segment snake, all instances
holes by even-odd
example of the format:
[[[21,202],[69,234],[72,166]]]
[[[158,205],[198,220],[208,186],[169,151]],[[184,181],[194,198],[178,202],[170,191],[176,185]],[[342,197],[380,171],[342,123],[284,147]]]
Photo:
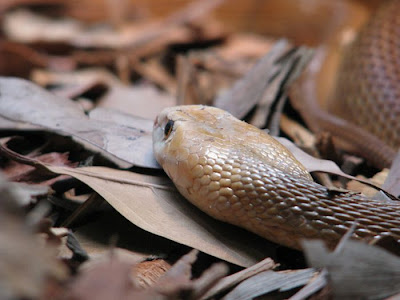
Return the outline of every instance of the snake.
[[[321,72],[316,71],[319,67],[321,54],[315,56],[315,60],[303,74],[309,81],[300,82],[291,86],[291,97],[292,103],[299,112],[309,128],[315,132],[328,132],[334,137],[337,148],[353,153],[365,158],[368,164],[380,169],[390,167],[400,148],[400,25],[398,14],[400,10],[400,0],[381,1],[379,6],[371,15],[369,19],[361,28],[353,41],[340,49],[340,63],[334,78],[330,78],[335,82],[333,94],[329,95],[326,110],[319,107],[318,95],[310,91],[319,89],[316,85]],[[329,47],[322,45],[323,53]],[[339,49],[330,50],[336,53]]]
[[[243,228],[275,243],[296,249],[301,249],[301,239],[322,239],[328,247],[334,247],[345,233],[356,223],[352,238],[369,241],[390,235],[396,239],[400,239],[400,206],[396,201],[386,202],[366,197],[361,194],[349,191],[343,192],[332,190],[315,182],[304,166],[293,156],[289,150],[265,132],[247,123],[237,119],[227,112],[211,106],[193,105],[165,108],[156,118],[153,129],[153,149],[156,159],[184,197],[204,212],[214,218]]]
[[[241,227],[273,242],[295,249],[301,249],[301,240],[310,238],[324,240],[327,246],[333,248],[348,231],[355,225],[351,238],[370,241],[389,235],[398,240],[400,236],[400,203],[395,201],[388,202],[369,198],[361,194],[349,191],[340,192],[316,183],[303,165],[281,144],[262,130],[237,119],[227,112],[214,107],[191,105],[167,108],[161,112],[155,120],[153,132],[153,150],[157,160],[183,196],[205,213],[216,219]],[[356,39],[344,52],[344,56],[338,71],[338,78],[334,100],[328,109],[336,118],[326,113],[318,113],[318,122],[323,128],[337,132],[337,125],[343,124],[338,117],[354,124],[356,129],[343,131],[344,139],[358,145],[367,155],[371,154],[371,162],[378,166],[388,166],[400,147],[400,26],[398,15],[400,8],[400,0],[390,0],[381,5],[362,29]]]
[[[361,29],[354,42],[345,49],[343,58],[338,73],[338,80],[334,98],[329,104],[329,110],[338,116],[349,121],[380,138],[382,142],[396,152],[400,147],[400,20],[399,16],[400,6],[400,0],[390,0],[380,6],[365,25]]]

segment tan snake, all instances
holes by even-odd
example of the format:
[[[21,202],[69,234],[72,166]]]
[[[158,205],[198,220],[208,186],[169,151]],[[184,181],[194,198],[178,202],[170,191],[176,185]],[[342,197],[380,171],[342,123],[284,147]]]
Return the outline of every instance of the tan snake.
[[[400,205],[395,202],[389,204],[367,198],[360,194],[335,192],[313,181],[310,175],[287,149],[270,136],[257,128],[235,118],[228,113],[217,108],[193,105],[168,108],[162,111],[155,121],[153,135],[153,148],[157,160],[185,198],[212,217],[244,228],[274,242],[293,248],[300,249],[299,241],[303,238],[321,238],[330,246],[334,246],[356,220],[358,224],[352,237],[369,240],[388,234],[400,239]]]
[[[312,63],[297,84],[291,85],[291,95],[292,103],[300,113],[310,129],[316,132],[330,132],[335,140],[335,144],[338,148],[354,153],[366,159],[368,163],[380,169],[390,166],[400,148],[400,24],[399,20],[400,0],[380,1],[378,9],[373,13],[352,42],[342,51],[336,47],[328,51],[332,54],[325,56],[329,46],[323,45]],[[324,55],[330,65],[329,56],[336,56],[338,51],[342,54],[340,66],[335,74],[337,78],[333,93],[329,98],[327,105],[328,111],[320,108],[320,87],[324,85],[322,80],[331,80],[335,81],[333,77],[324,78],[323,64],[320,60]]]

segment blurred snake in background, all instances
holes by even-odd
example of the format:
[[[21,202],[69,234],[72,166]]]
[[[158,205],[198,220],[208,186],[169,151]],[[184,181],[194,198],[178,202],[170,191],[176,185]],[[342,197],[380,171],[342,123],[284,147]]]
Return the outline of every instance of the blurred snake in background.
[[[244,228],[276,243],[297,249],[301,248],[300,239],[305,238],[320,238],[333,247],[356,220],[357,227],[353,234],[354,238],[370,240],[386,235],[400,239],[400,204],[383,202],[350,192],[335,192],[313,181],[310,175],[285,147],[260,129],[236,119],[228,113],[217,108],[201,106],[181,106],[165,109],[155,120],[153,135],[153,145],[156,158],[183,196],[206,213],[215,218]],[[374,156],[375,165],[389,166],[400,146],[400,41],[400,0],[388,2],[379,9],[361,31],[358,37],[346,53],[340,70],[336,96],[338,103],[329,109],[342,118],[362,128],[359,136],[351,136],[354,132],[346,133],[349,140],[354,139],[367,154]],[[320,119],[324,129],[335,131],[335,122],[331,123],[329,119]],[[365,140],[362,132],[367,132]]]
[[[292,103],[300,112],[307,124],[314,132],[323,131],[330,132],[340,146],[365,158],[372,165],[380,169],[390,166],[400,148],[400,30],[400,0],[391,0],[384,2],[372,15],[367,23],[362,27],[354,41],[345,47],[341,61],[336,75],[337,79],[333,94],[328,102],[328,111],[323,110],[318,107],[315,93],[311,92],[316,87],[310,87],[311,78],[320,75],[310,68],[303,75],[303,82],[293,86],[291,91]],[[311,85],[319,84],[312,81]]]

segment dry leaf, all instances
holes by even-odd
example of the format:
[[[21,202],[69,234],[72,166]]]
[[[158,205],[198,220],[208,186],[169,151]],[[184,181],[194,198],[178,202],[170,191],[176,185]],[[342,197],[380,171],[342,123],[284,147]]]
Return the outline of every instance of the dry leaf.
[[[315,270],[311,269],[302,269],[304,270],[286,271],[277,272],[271,271],[266,271],[258,274],[242,282],[222,299],[227,300],[242,300],[252,299],[271,292],[277,290],[281,292],[287,291],[305,285],[312,279],[315,274]]]
[[[38,69],[34,70],[31,75],[31,79],[36,83],[42,86],[49,86],[53,85],[58,86],[89,86],[97,84],[102,84],[108,86],[119,85],[117,84],[123,85],[118,78],[110,72],[104,69],[100,68],[86,68],[84,69],[78,69],[71,72],[58,72],[46,70]]]
[[[88,185],[98,193],[120,213],[134,224],[145,230],[177,242],[200,250],[206,253],[241,266],[249,266],[267,256],[267,241],[248,232],[222,222],[216,221],[202,212],[192,205],[177,192],[170,181],[166,178],[156,177],[102,167],[88,167],[76,169],[52,166],[46,166],[50,171],[60,174],[66,174],[74,177]]]
[[[78,241],[88,254],[91,260],[89,262],[98,258],[104,257],[105,254],[109,252],[110,248],[114,241],[116,247],[120,247],[125,251],[129,252],[130,256],[135,256],[138,263],[148,257],[154,257],[165,256],[169,253],[173,252],[177,245],[172,241],[159,237],[132,225],[126,218],[122,217],[120,213],[110,207],[103,209],[102,213],[97,213],[94,221],[88,223],[74,228],[74,233]]]
[[[233,35],[230,35],[224,44],[216,48],[215,52],[226,60],[230,60],[236,62],[244,61],[247,59],[257,59],[262,56],[270,50],[273,44],[273,40],[263,36],[250,33],[241,33],[239,32]]]
[[[88,115],[89,115],[90,119],[118,124],[122,126],[131,127],[147,132],[152,132],[154,120],[150,119],[144,118],[138,116],[134,116],[131,114],[117,110],[99,107],[90,111]],[[147,152],[152,152],[152,145],[145,144],[144,146],[148,147]]]
[[[61,42],[82,48],[122,48],[126,47],[130,49],[147,47],[152,44],[159,45],[161,49],[169,43],[178,42],[184,42],[188,40],[192,34],[190,28],[186,28],[182,25],[195,21],[205,16],[224,1],[220,0],[218,1],[200,1],[194,2],[168,17],[163,20],[138,21],[122,24],[115,26],[105,25],[92,28],[79,21],[65,18],[55,20],[29,12],[25,10],[17,10],[9,12],[4,16],[4,30],[7,37],[12,40],[26,43],[39,41],[43,41],[52,43],[57,42]]]
[[[58,72],[35,69],[31,74],[30,79],[37,84],[44,86],[53,86],[52,92],[58,96],[71,99],[86,93],[93,93],[96,95],[100,95],[107,91],[112,85],[122,84],[113,74],[105,70],[98,68],[87,68],[89,69],[77,70],[70,72]]]
[[[149,119],[154,120],[158,113],[165,108],[176,104],[175,98],[170,95],[156,89],[156,87],[152,85],[137,85],[129,87],[121,86],[113,86],[109,92],[100,99],[98,107],[111,108],[124,112],[129,112],[134,115]]]
[[[145,61],[141,61],[139,60],[131,62],[133,69],[144,78],[153,83],[161,87],[165,91],[172,95],[177,95],[177,83],[175,77],[168,71],[167,67],[162,64],[162,60],[158,57],[155,58],[149,59]]]
[[[311,279],[307,285],[306,285],[294,295],[288,300],[302,300],[312,296],[322,289],[327,286],[326,274],[326,270],[323,270],[320,272]]]
[[[307,260],[311,266],[319,268],[326,268],[332,285],[332,291],[336,299],[381,299],[400,292],[400,258],[383,249],[357,241],[348,240],[341,246],[343,246],[339,252],[329,252],[324,245],[322,241],[312,241],[303,241],[303,247]]]
[[[2,59],[0,61],[0,74],[11,76],[15,76],[27,78],[34,67],[47,67],[62,71],[70,71],[75,65],[75,63],[67,58],[53,56],[42,53],[28,46],[6,40],[0,40],[0,54]]]
[[[136,266],[135,271],[135,279],[138,285],[144,288],[147,288],[155,285],[160,278],[172,267],[165,259],[155,259],[151,259],[142,261]]]
[[[102,299],[161,299],[179,299],[184,295],[185,299],[197,299],[227,273],[228,269],[224,264],[215,264],[205,271],[200,278],[191,280],[191,268],[197,257],[197,251],[192,251],[179,260],[162,276],[151,287],[145,288],[136,281],[140,278],[130,276],[132,273],[137,272],[138,264],[131,260],[122,259],[111,253],[108,260],[82,272],[74,281],[70,286],[62,299],[69,300]]]
[[[11,129],[25,128],[25,124],[29,129],[33,126],[47,130],[50,130],[63,135],[71,135],[80,143],[92,150],[100,152],[108,158],[123,167],[127,167],[135,165],[143,167],[158,168],[158,165],[154,158],[152,151],[152,143],[151,132],[146,132],[140,129],[131,127],[123,126],[113,123],[99,121],[88,118],[80,108],[71,100],[60,98],[27,81],[14,78],[6,78],[4,77],[0,79],[0,116],[5,119],[13,121],[14,125]]]
[[[279,129],[280,119],[287,99],[288,89],[293,82],[297,79],[313,56],[313,50],[306,47],[299,47],[297,48],[292,48],[275,62],[275,64],[280,65],[280,71],[272,78],[271,78],[263,93],[263,96],[257,105],[255,113],[251,118],[250,123],[257,127],[264,128],[266,123],[266,128],[269,129],[271,135],[279,135]]]
[[[163,295],[169,295],[169,298],[176,299],[184,296],[186,299],[199,299],[204,294],[224,276],[228,273],[228,267],[223,263],[216,263],[206,270],[199,278],[191,280],[191,267],[197,258],[198,250],[193,250],[185,255],[169,269],[169,271],[162,277],[160,279],[155,286],[154,290]]]
[[[269,52],[241,79],[228,91],[214,101],[215,106],[229,112],[237,118],[242,119],[261,99],[264,93],[265,88],[270,80],[279,72],[281,66],[276,64],[276,62],[287,50],[289,46],[288,41],[282,40],[275,44]]]
[[[357,181],[374,188],[387,194],[392,198],[396,198],[393,195],[379,186],[367,180],[349,175],[343,172],[333,161],[316,158],[310,155],[303,151],[290,141],[288,139],[279,137],[273,137],[277,140],[287,148],[295,157],[298,160],[302,163],[309,172],[322,172],[326,173],[341,176],[353,180]]]
[[[41,16],[25,9],[17,9],[6,13],[3,17],[3,30],[8,39],[18,42],[25,43],[29,43],[37,41],[61,42],[65,41],[67,42],[78,36],[82,28],[82,24],[75,20],[71,19],[58,19],[56,20]]]
[[[61,299],[66,300],[82,300],[97,299],[101,300],[116,299],[134,299],[135,293],[137,289],[131,279],[131,274],[134,266],[134,262],[117,257],[111,253],[108,260],[85,270],[75,277],[73,281],[69,286]]]
[[[90,259],[86,261],[80,266],[79,271],[84,272],[97,267],[97,266],[105,263],[110,260],[110,256],[118,257],[118,258],[126,263],[137,264],[144,260],[145,256],[137,254],[131,251],[125,249],[119,248],[112,248],[108,245],[101,253],[97,253],[90,256]],[[85,244],[84,248],[87,249],[87,247]]]
[[[21,201],[16,199],[17,195],[10,189],[10,185],[0,175],[0,192],[2,196],[0,204],[0,298],[5,299],[17,299],[21,298],[38,299],[41,297],[46,298],[47,288],[50,288],[51,280],[65,280],[67,273],[66,267],[56,260],[54,248],[44,247],[33,234],[31,230],[23,220],[21,212],[17,209],[16,204]]]
[[[299,75],[306,65],[312,56],[312,52],[306,48],[295,48],[290,46],[288,42],[284,40],[279,40],[271,49],[268,53],[257,62],[250,71],[239,80],[235,84],[229,91],[223,94],[214,101],[215,106],[229,112],[237,118],[241,119],[247,115],[253,107],[257,108],[250,122],[257,127],[264,127],[265,124],[269,124],[274,131],[273,134],[277,134],[278,120],[286,98],[286,89]],[[272,105],[276,99],[280,101],[275,107],[276,112],[271,111]]]
[[[218,282],[214,287],[207,292],[208,293],[201,298],[206,299],[217,297],[216,296],[220,293],[229,289],[241,282],[257,274],[274,268],[277,266],[272,259],[267,258],[262,261],[254,265],[236,273],[232,275],[225,277]]]
[[[37,171],[33,165],[26,164],[26,161],[18,160],[25,157],[20,155],[19,155],[0,143],[0,153],[5,156],[6,156],[12,160],[6,163],[2,170],[8,179],[8,180],[12,181],[30,183],[37,183],[43,185],[51,185],[57,180],[62,178],[54,179],[56,178],[50,179]],[[60,153],[55,152],[51,153],[48,153],[28,158],[32,161],[35,161],[43,163],[47,163],[53,165],[61,165],[73,167],[77,165],[76,163],[73,163],[68,160],[68,153]]]
[[[21,183],[13,182],[15,183],[9,183],[10,187],[15,193],[19,202],[18,204],[21,206],[27,206],[32,203],[35,202],[37,197],[39,196],[43,196],[47,195],[50,191],[50,189],[48,186],[40,185],[35,185],[31,184]]]
[[[347,184],[347,188],[356,191],[360,192],[367,196],[372,197],[376,196],[377,191],[376,189],[365,185],[359,182],[355,181],[349,181]],[[389,172],[389,170],[385,168],[380,172],[377,173],[372,177],[369,180],[376,185],[382,187],[383,183],[387,177]],[[368,180],[367,178],[361,175],[358,175],[357,178],[359,178],[363,180]]]
[[[394,195],[400,197],[400,152],[399,152],[396,157],[392,164],[388,175],[382,187],[383,188]]]

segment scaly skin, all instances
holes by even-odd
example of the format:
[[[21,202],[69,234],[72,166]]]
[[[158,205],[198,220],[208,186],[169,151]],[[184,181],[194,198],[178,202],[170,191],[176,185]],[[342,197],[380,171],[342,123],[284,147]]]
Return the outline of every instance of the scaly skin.
[[[337,115],[361,127],[378,137],[396,153],[400,147],[400,24],[399,20],[400,0],[384,1],[383,5],[376,11],[369,21],[362,29],[355,40],[345,52],[344,58],[338,73],[338,83],[336,87],[336,94],[331,103],[329,109]]]
[[[400,24],[399,20],[400,0],[383,1],[379,8],[362,28],[354,41],[346,47],[337,74],[337,79],[333,94],[328,101],[328,111],[320,108],[318,98],[318,89],[315,85],[318,81],[315,76],[319,76],[323,70],[318,66],[321,62],[318,56],[299,81],[291,86],[290,94],[292,99],[292,103],[300,113],[310,129],[316,132],[330,132],[335,139],[335,143],[338,147],[366,158],[367,162],[380,169],[390,167],[400,148]],[[326,54],[326,49],[321,52]]]
[[[325,240],[332,247],[357,219],[358,225],[353,236],[359,239],[369,239],[390,233],[396,238],[400,238],[400,204],[389,204],[367,198],[359,194],[330,192],[327,188],[314,182],[308,172],[292,155],[287,149],[267,134],[255,127],[237,119],[228,113],[216,108],[195,105],[168,108],[161,112],[155,121],[153,135],[153,145],[156,158],[183,196],[203,211],[215,218],[244,228],[274,242],[293,248],[300,249],[299,241],[303,238],[317,238]],[[173,121],[171,133],[164,135],[165,127],[169,120]]]

